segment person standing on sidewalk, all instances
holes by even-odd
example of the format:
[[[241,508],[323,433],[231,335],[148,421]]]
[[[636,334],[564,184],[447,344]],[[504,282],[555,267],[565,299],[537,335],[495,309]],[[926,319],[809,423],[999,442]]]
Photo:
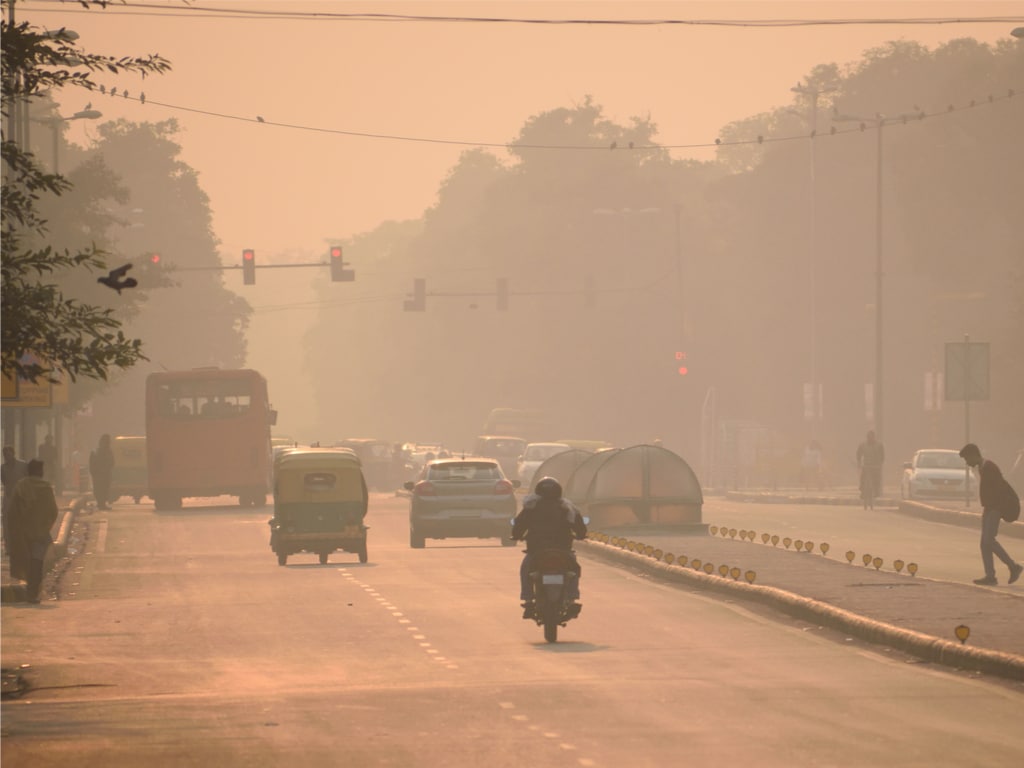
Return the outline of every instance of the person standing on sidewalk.
[[[10,505],[10,534],[12,547],[10,556],[12,571],[16,558],[27,563],[27,600],[32,603],[39,603],[45,556],[52,543],[51,530],[57,518],[58,509],[53,487],[43,477],[44,463],[35,458],[27,464],[27,476],[19,481],[14,490]]]
[[[94,496],[98,510],[110,510],[110,493],[113,470],[115,461],[111,445],[111,439],[109,434],[103,434],[99,440],[97,448],[90,454],[89,465],[92,481]]]
[[[983,459],[977,444],[969,443],[960,450],[959,454],[965,461],[968,466],[978,468],[980,502],[983,509],[980,546],[985,575],[974,580],[975,584],[990,586],[998,584],[995,572],[993,555],[997,556],[1009,569],[1008,585],[1015,583],[1024,571],[1024,566],[1014,561],[997,540],[998,528],[1004,506],[1010,502],[1010,493],[1016,500],[1016,494],[1003,476],[998,466],[990,460]]]
[[[8,553],[12,550],[8,532],[9,515],[8,510],[14,489],[18,482],[27,475],[27,463],[16,458],[14,446],[4,446],[2,452],[3,460],[0,466],[0,484],[2,484],[3,496],[2,505],[0,505],[0,516],[2,516],[2,533],[4,550]],[[26,575],[23,567],[19,567],[19,572],[15,572],[15,564],[11,562],[11,575],[17,578],[25,579]]]

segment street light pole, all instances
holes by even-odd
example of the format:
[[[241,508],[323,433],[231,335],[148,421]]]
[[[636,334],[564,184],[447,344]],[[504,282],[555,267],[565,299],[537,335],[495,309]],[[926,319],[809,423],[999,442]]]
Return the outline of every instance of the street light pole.
[[[59,124],[74,120],[81,119],[98,119],[103,116],[101,112],[92,108],[79,111],[68,117],[57,115],[48,118],[40,119],[33,118],[33,122],[48,124],[51,128],[53,145],[52,146],[53,169],[54,174],[59,175],[60,171],[59,162],[59,151],[61,134]]]
[[[804,396],[810,401],[805,403],[805,413],[809,412],[811,424],[811,437],[816,439],[818,435],[819,421],[822,415],[821,390],[818,380],[817,327],[817,240],[816,145],[815,136],[817,127],[818,103],[821,95],[835,91],[836,87],[816,88],[809,85],[805,86],[798,83],[791,91],[810,99],[809,115],[804,118],[810,130],[810,181],[809,264],[810,326],[809,341],[809,392]]]
[[[884,209],[883,186],[883,130],[887,120],[884,115],[878,114],[872,118],[838,114],[833,116],[834,122],[860,122],[862,130],[868,124],[873,123],[876,129],[876,221],[875,244],[876,258],[875,279],[875,378],[873,396],[874,430],[880,442],[884,433],[884,411],[883,388],[884,377],[883,330],[883,213]]]

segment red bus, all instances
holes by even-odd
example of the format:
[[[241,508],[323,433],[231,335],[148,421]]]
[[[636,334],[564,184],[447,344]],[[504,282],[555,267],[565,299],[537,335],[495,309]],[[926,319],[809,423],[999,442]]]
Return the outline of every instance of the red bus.
[[[178,509],[184,497],[237,496],[241,506],[263,506],[271,486],[272,463],[270,428],[276,421],[276,412],[270,408],[266,379],[254,370],[224,370],[216,368],[202,368],[185,371],[152,373],[146,379],[146,438],[149,495],[158,509]]]

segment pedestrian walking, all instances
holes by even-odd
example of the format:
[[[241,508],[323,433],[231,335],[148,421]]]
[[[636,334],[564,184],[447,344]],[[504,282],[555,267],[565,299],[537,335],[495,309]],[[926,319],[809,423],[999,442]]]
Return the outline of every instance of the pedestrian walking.
[[[969,443],[960,450],[959,454],[970,467],[977,468],[979,477],[979,495],[982,508],[982,519],[980,547],[985,575],[974,580],[975,584],[991,586],[998,584],[994,566],[994,555],[1000,559],[1009,569],[1008,585],[1015,583],[1024,571],[1024,566],[1014,561],[998,541],[997,536],[999,523],[1006,511],[1014,508],[1019,516],[1020,503],[1016,493],[1003,476],[1001,471],[994,461],[983,459],[978,445]]]
[[[58,471],[59,467],[58,454],[58,450],[53,438],[52,434],[47,434],[37,451],[37,458],[43,462],[44,470],[44,479],[53,484],[56,490],[58,484]]]
[[[4,549],[7,553],[11,551],[10,542],[8,535],[8,523],[9,519],[8,510],[10,500],[14,489],[18,482],[27,475],[27,463],[16,458],[14,446],[5,446],[2,450],[3,461],[0,467],[0,485],[2,485],[3,497],[0,506],[0,523],[2,523],[2,536]],[[11,575],[17,578],[24,579],[27,575],[23,568],[20,573],[15,573],[15,564],[11,562]]]
[[[90,453],[89,466],[92,481],[93,493],[98,510],[109,510],[111,501],[110,494],[113,470],[115,461],[111,445],[111,438],[109,434],[104,434],[100,438],[96,449]]]
[[[860,470],[859,489],[865,508],[873,507],[873,500],[882,494],[882,470],[885,454],[883,444],[877,440],[875,432],[872,430],[867,432],[865,441],[858,446],[856,453],[857,466]]]
[[[26,572],[26,590],[28,602],[39,603],[45,556],[52,542],[51,530],[57,518],[58,510],[53,488],[43,477],[44,463],[34,458],[27,464],[27,476],[18,481],[14,489],[9,508],[10,515],[9,532],[11,539],[10,562],[13,577],[15,562],[24,563]]]

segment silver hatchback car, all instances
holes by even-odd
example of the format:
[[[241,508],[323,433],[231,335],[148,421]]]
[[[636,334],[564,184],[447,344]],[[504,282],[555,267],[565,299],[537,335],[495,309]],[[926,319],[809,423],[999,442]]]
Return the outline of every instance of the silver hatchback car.
[[[431,461],[425,465],[418,480],[406,482],[403,487],[411,491],[410,516],[410,547],[423,549],[426,539],[463,538],[499,538],[503,546],[511,546],[515,543],[510,539],[510,521],[518,511],[515,490],[520,483],[507,479],[498,461],[490,458],[451,458]]]

